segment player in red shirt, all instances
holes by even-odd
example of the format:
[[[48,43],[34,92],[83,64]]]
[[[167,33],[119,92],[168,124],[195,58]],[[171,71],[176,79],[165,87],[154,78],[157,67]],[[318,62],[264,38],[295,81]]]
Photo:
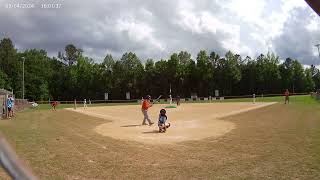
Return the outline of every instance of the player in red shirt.
[[[52,109],[55,110],[56,110],[56,108],[58,104],[58,102],[56,101],[52,101],[54,102],[51,102]]]
[[[288,89],[287,88],[284,94],[285,96],[285,104],[287,104],[288,103],[289,105],[289,98],[290,94]]]
[[[147,125],[146,123],[146,119],[151,127],[152,124],[154,124],[150,119],[148,114],[148,110],[151,106],[152,108],[152,104],[150,103],[151,97],[152,96],[148,95],[144,98],[142,105],[142,112],[144,116],[144,118],[142,124],[143,125]]]

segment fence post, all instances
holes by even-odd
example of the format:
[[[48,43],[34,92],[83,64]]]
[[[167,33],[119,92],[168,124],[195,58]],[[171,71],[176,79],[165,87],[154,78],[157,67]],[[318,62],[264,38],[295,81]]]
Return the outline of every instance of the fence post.
[[[76,99],[74,99],[74,109],[76,109]]]
[[[9,117],[8,106],[7,102],[8,103],[7,99],[8,101],[8,94],[6,94],[5,97],[5,118],[8,119]]]

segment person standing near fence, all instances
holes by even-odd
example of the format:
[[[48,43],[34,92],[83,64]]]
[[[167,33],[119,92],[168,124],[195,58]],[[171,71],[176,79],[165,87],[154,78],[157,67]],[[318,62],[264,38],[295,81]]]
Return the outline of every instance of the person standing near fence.
[[[7,106],[8,114],[8,118],[11,118],[13,113],[12,114],[13,109],[12,111],[13,107],[13,103],[11,97],[11,95],[9,95],[9,97],[7,99]]]
[[[57,101],[53,101],[51,102],[52,110],[56,111],[56,106],[57,108],[58,102]]]
[[[144,118],[142,124],[143,125],[147,125],[146,123],[146,119],[148,122],[150,127],[153,123],[154,124],[150,119],[148,114],[148,110],[151,106],[152,108],[152,104],[150,104],[151,96],[149,95],[147,95],[143,101],[142,106],[142,110],[141,108]]]
[[[289,98],[290,94],[288,89],[287,88],[284,94],[285,96],[285,104],[287,104],[288,103],[289,105]]]
[[[177,106],[180,106],[180,96],[177,96],[176,98],[176,102]]]
[[[87,102],[85,98],[84,101],[84,108],[87,108]]]
[[[12,95],[11,94],[10,100],[11,99],[12,104],[12,108],[11,112],[12,110],[11,114],[12,113],[11,115],[13,118],[15,114],[14,113],[15,100],[14,99]]]

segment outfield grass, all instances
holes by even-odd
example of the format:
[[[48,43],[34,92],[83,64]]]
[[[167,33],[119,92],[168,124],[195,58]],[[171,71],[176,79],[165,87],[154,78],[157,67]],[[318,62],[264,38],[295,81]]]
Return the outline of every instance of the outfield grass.
[[[105,106],[110,106],[127,105],[136,105],[140,103],[136,103],[132,102],[134,103],[101,103],[87,104],[88,107]],[[38,107],[34,108],[30,108],[32,109],[37,110],[47,110],[52,109],[52,108],[50,104],[39,104]],[[74,108],[74,104],[59,104],[56,108],[56,109],[73,108]],[[83,104],[77,104],[77,107],[83,107]]]
[[[183,103],[214,103],[233,102],[251,102],[254,100],[251,98],[232,98],[234,99],[230,99],[206,101],[202,100],[203,101],[190,101],[180,102]],[[309,95],[301,95],[299,96],[292,96],[291,95],[290,100],[296,103],[313,103],[316,102],[311,99],[313,98],[308,98],[311,96]],[[132,102],[130,103],[98,103],[88,104],[87,103],[88,107],[105,106],[109,106],[128,105],[137,105],[141,103],[136,102]],[[274,97],[266,97],[262,98],[260,97],[256,98],[256,102],[283,102],[285,97],[281,96],[276,96]],[[39,104],[39,106],[33,109],[42,110],[46,110],[51,109],[51,105],[49,104]],[[74,104],[59,104],[56,109],[73,108]],[[169,104],[169,102],[164,102],[166,101],[162,100],[161,99],[160,104]],[[82,104],[77,104],[77,107],[81,107],[84,105]]]
[[[18,113],[14,119],[0,121],[0,130],[16,150],[18,155],[26,162],[41,179],[320,179],[320,104],[309,96],[291,97],[291,102],[288,106],[280,103],[260,109],[222,119],[236,124],[236,129],[219,138],[208,138],[197,141],[190,141],[169,145],[147,145],[131,141],[121,141],[96,134],[92,129],[98,125],[108,122],[107,120],[87,116],[63,110],[52,111],[44,109],[40,111],[35,110]],[[283,102],[283,97],[267,97],[260,100]],[[6,179],[4,173],[0,171],[0,179]]]

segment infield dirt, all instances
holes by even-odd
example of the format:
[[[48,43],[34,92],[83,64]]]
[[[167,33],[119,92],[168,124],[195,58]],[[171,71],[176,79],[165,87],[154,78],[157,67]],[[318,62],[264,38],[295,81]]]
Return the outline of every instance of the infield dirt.
[[[151,119],[155,124],[151,126],[141,125],[143,117],[141,110],[141,106],[137,105],[117,106],[91,107],[87,108],[67,109],[69,110],[104,119],[111,120],[112,122],[99,125],[94,130],[101,135],[123,140],[129,140],[152,144],[166,144],[190,140],[199,140],[204,138],[221,136],[236,128],[235,123],[219,119],[221,118],[256,109],[274,104],[275,103],[192,103],[184,104],[176,108],[167,109],[168,122],[170,122],[171,126],[166,133],[158,133],[157,121],[160,109],[164,108],[167,105],[161,104],[155,105],[149,109],[149,115]]]

